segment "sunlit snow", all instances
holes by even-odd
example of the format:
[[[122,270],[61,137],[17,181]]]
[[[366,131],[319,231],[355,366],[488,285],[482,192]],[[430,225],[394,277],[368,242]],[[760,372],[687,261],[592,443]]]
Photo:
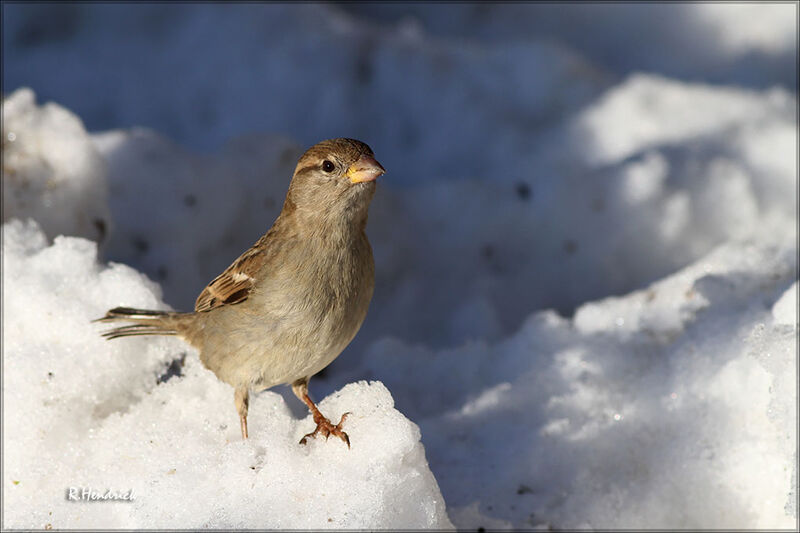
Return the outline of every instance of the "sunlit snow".
[[[797,527],[797,182],[796,5],[564,5],[393,4],[3,5],[3,526],[9,528],[339,528],[364,529],[633,528],[747,529]],[[331,420],[346,412],[352,450],[336,439],[297,443],[314,425],[304,406],[282,387],[252,398],[249,440],[241,441],[231,388],[202,367],[194,350],[176,338],[136,338],[105,342],[93,320],[115,305],[188,311],[200,290],[269,227],[280,208],[295,161],[307,145],[335,135],[363,139],[386,168],[371,208],[368,231],[376,259],[376,288],[369,315],[355,341],[323,374],[311,380],[311,391]],[[74,501],[84,488],[133,498],[112,502]],[[43,13],[59,9],[60,30],[48,27]]]

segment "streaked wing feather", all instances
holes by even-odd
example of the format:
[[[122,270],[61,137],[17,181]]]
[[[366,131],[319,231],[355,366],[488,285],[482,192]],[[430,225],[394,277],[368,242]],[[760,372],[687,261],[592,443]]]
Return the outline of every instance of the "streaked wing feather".
[[[239,303],[247,299],[254,285],[256,274],[263,265],[267,255],[259,240],[256,246],[247,251],[235,261],[221,274],[210,283],[197,298],[195,306],[195,312],[206,312],[221,306]]]

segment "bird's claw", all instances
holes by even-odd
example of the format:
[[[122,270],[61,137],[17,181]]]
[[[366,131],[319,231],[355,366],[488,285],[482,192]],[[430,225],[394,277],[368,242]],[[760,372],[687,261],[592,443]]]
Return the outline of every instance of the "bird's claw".
[[[329,419],[323,416],[315,417],[315,421],[318,425],[313,432],[307,434],[300,440],[300,444],[306,444],[309,437],[315,437],[320,432],[327,440],[330,435],[333,435],[343,440],[347,445],[350,448],[349,436],[341,428],[342,424],[350,413],[351,412],[347,412],[342,415],[338,424],[334,426]]]

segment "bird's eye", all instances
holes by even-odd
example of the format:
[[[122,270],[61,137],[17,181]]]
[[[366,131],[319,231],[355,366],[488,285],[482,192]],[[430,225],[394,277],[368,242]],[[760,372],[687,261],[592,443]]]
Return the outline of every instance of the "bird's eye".
[[[328,160],[324,160],[322,164],[322,169],[323,171],[328,173],[332,172],[335,168],[335,166],[332,162]]]

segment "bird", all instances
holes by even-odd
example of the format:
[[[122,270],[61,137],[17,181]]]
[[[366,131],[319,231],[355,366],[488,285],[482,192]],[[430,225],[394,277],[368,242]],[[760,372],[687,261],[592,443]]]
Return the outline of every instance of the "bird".
[[[193,312],[176,312],[116,307],[94,322],[129,322],[101,334],[108,339],[146,335],[175,335],[197,349],[201,363],[222,381],[232,386],[243,439],[248,439],[247,415],[251,394],[286,383],[311,412],[316,428],[301,439],[301,445],[318,435],[339,437],[350,447],[349,436],[341,428],[349,413],[343,414],[336,425],[323,415],[309,396],[309,379],[336,359],[355,336],[366,317],[374,288],[375,267],[371,247],[365,231],[369,206],[376,189],[376,178],[386,173],[368,145],[352,138],[327,139],[309,148],[298,160],[281,211],[268,231],[204,288],[197,298]]]

